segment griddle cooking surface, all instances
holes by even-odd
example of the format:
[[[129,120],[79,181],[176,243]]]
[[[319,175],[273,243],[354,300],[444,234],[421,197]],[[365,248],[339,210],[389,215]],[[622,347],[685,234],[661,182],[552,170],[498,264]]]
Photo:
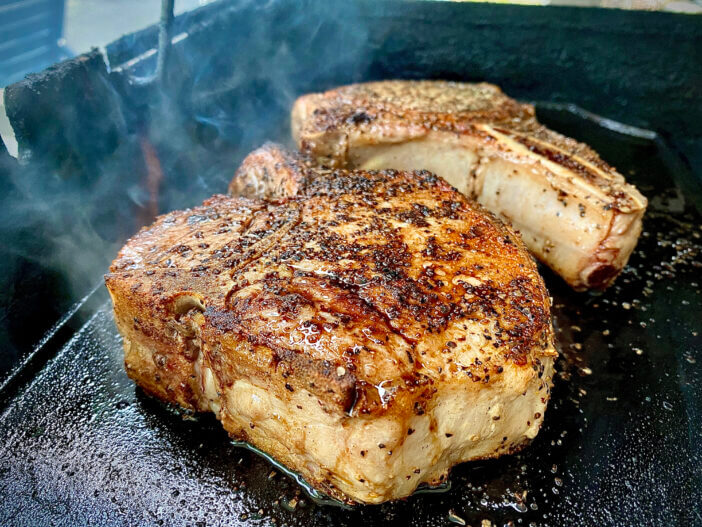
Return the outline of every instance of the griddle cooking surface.
[[[540,119],[554,128],[591,144],[638,186],[651,202],[638,248],[615,286],[601,295],[571,293],[556,276],[544,271],[552,295],[560,356],[552,399],[542,430],[532,445],[519,455],[458,466],[451,475],[452,488],[447,493],[415,496],[403,502],[348,510],[317,506],[290,480],[254,454],[231,445],[219,423],[211,415],[190,421],[142,394],[124,374],[121,346],[104,289],[102,304],[85,326],[25,385],[14,394],[0,415],[0,525],[374,525],[446,525],[463,522],[474,527],[489,519],[494,525],[689,525],[702,525],[702,352],[702,266],[699,198],[692,194],[694,183],[684,165],[658,140],[617,134],[580,115],[551,106],[540,111]]]

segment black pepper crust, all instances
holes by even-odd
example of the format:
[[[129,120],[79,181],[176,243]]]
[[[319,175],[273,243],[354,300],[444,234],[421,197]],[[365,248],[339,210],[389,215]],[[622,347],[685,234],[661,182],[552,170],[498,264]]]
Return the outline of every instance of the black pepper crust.
[[[347,166],[349,152],[354,146],[388,143],[419,138],[431,131],[441,131],[478,137],[484,145],[504,149],[493,133],[499,132],[554,163],[577,173],[613,201],[613,205],[624,210],[634,210],[645,206],[645,200],[637,192],[632,194],[621,175],[588,146],[551,130],[538,123],[533,105],[519,102],[505,95],[498,86],[487,83],[466,83],[437,80],[390,80],[342,86],[325,92],[304,95],[295,102],[292,112],[293,135],[302,153],[334,166]],[[581,159],[584,163],[575,162],[574,157]]]
[[[240,376],[271,382],[280,396],[303,389],[317,396],[327,411],[374,416],[391,410],[420,415],[433,395],[435,381],[490,383],[499,377],[506,366],[538,370],[541,356],[554,355],[548,293],[520,239],[512,230],[430,172],[316,170],[299,158],[268,145],[251,156],[273,162],[273,170],[285,172],[278,180],[286,189],[285,174],[294,174],[294,196],[267,200],[214,196],[197,208],[166,214],[129,241],[114,262],[105,280],[114,298],[117,317],[145,320],[134,332],[163,353],[169,364],[150,391],[164,398],[197,406],[186,393],[180,394],[176,380],[186,366],[177,363],[187,350],[167,328],[172,324],[174,297],[184,295],[199,299],[197,339],[217,377],[227,387]],[[478,355],[470,364],[456,361],[471,330],[483,343]]]

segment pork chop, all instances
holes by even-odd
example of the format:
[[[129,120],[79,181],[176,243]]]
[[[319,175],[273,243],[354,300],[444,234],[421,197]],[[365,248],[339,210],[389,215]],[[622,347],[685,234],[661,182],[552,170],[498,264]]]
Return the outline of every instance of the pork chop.
[[[533,261],[516,233],[429,172],[318,171],[271,147],[250,157],[245,165],[252,174],[268,172],[269,181],[299,182],[294,198],[270,200],[215,196],[196,208],[163,215],[128,241],[106,275],[117,324],[124,339],[126,373],[148,393],[191,410],[214,412],[232,437],[251,443],[301,475],[315,488],[347,503],[376,503],[408,496],[421,484],[443,483],[451,466],[465,461],[495,457],[520,450],[539,432],[549,397],[555,354],[548,293]]]
[[[616,171],[587,146],[547,129],[536,120],[533,106],[520,103],[508,97],[496,86],[484,83],[474,84],[439,81],[386,81],[346,86],[323,93],[304,95],[297,100],[292,111],[292,133],[302,152],[312,156],[321,165],[367,169],[427,169],[442,177],[465,195],[475,198],[493,213],[511,222],[532,252],[576,290],[605,287],[611,284],[626,264],[640,234],[647,200]]]

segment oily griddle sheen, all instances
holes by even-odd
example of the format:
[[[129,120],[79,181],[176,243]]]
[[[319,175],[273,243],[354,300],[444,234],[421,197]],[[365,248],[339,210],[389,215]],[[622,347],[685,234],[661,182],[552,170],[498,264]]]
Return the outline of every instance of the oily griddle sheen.
[[[124,339],[126,372],[148,393],[195,411],[214,411],[232,437],[250,442],[301,475],[317,489],[349,503],[375,503],[407,496],[421,483],[436,484],[444,481],[451,466],[462,461],[499,456],[523,447],[539,431],[548,399],[555,355],[548,294],[531,258],[514,232],[431,173],[326,171],[310,174],[290,156],[290,166],[306,177],[297,197],[269,200],[213,196],[200,207],[166,214],[127,242],[105,278],[114,303],[116,322]]]
[[[528,248],[575,289],[604,288],[611,284],[624,267],[637,242],[648,200],[588,146],[551,130],[538,122],[532,105],[521,103],[507,96],[493,84],[438,81],[406,81],[396,80],[347,85],[326,92],[303,95],[294,103],[291,118],[293,135],[301,151],[325,166],[367,169],[429,169],[466,195],[478,201],[495,214],[509,221],[520,233]]]

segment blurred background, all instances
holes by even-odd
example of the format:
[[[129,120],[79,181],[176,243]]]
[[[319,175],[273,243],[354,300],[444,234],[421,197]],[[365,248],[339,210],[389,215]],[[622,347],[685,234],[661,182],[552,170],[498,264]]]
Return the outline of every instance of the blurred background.
[[[0,0],[0,88],[22,78],[24,74],[39,70],[62,59],[87,51],[92,47],[101,47],[123,35],[153,24],[158,20],[160,9],[160,0]],[[210,2],[212,0],[176,0],[175,5],[176,14],[191,10]]]
[[[0,0],[0,133],[10,154],[17,157],[17,144],[6,116],[3,100],[3,87],[21,79],[28,73],[37,72],[59,61],[88,51],[93,47],[102,47],[123,35],[146,27],[158,21],[161,8],[161,0]],[[175,15],[180,14],[211,2],[213,0],[175,0]]]

